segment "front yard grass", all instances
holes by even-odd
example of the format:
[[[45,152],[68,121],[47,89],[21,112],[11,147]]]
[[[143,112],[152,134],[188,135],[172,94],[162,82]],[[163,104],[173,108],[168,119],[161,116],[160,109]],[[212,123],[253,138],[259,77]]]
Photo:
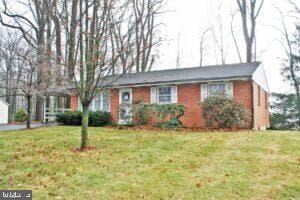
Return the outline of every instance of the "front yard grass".
[[[80,146],[80,127],[52,127],[21,131],[14,131],[0,132],[0,189],[33,189],[33,199],[291,199],[300,199],[300,132],[222,132],[166,132],[119,130],[111,128],[90,128],[89,137],[91,146],[97,147],[93,151],[78,153],[71,152],[72,147]]]

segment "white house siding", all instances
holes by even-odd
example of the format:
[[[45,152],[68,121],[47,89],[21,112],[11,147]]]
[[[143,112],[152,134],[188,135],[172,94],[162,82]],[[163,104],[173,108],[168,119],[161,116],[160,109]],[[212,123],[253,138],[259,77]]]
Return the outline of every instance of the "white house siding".
[[[7,124],[8,122],[8,107],[9,105],[1,100],[0,101],[0,124]]]

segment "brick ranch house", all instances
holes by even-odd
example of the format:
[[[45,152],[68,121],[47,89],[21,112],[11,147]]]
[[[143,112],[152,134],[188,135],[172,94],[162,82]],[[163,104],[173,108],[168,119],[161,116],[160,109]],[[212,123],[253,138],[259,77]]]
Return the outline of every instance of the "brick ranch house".
[[[185,127],[191,127],[204,128],[205,124],[201,116],[201,110],[199,103],[205,99],[208,95],[226,94],[249,109],[252,117],[246,128],[257,130],[265,130],[269,125],[269,109],[268,103],[269,91],[264,69],[261,63],[257,62],[253,63],[224,65],[165,70],[154,71],[142,73],[130,73],[120,77],[110,85],[106,85],[106,90],[96,95],[91,105],[91,110],[110,111],[114,122],[120,124],[131,124],[130,112],[133,102],[158,103],[176,103],[184,105],[187,109],[184,115],[180,119]],[[70,106],[71,110],[80,110],[80,105],[78,97],[72,94]]]

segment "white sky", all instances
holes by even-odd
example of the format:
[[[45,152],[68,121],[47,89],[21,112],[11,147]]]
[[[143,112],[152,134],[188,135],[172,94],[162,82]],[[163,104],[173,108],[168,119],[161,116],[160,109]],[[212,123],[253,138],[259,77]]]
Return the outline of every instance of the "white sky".
[[[165,25],[163,29],[162,33],[166,35],[167,39],[160,48],[160,57],[154,69],[176,68],[176,61],[178,45],[178,33],[180,33],[180,41],[179,50],[181,57],[180,68],[199,66],[199,45],[201,32],[212,24],[217,22],[216,18],[218,14],[218,7],[222,1],[221,15],[224,39],[227,46],[227,59],[226,63],[231,63],[238,62],[238,59],[230,32],[231,12],[236,9],[236,0],[183,0],[168,0],[166,10],[172,10],[165,14],[162,20]],[[280,36],[279,32],[269,25],[280,27],[281,25],[279,14],[275,7],[279,6],[282,11],[285,12],[291,9],[288,4],[284,3],[284,0],[266,0],[261,14],[258,20],[257,31],[257,47],[259,56],[258,60],[263,62],[266,72],[271,93],[272,92],[289,92],[291,88],[288,84],[283,82],[280,73],[281,62],[280,57],[284,57],[284,52],[283,48],[279,42]],[[215,54],[214,53],[213,43],[210,39],[207,43],[209,47],[205,56],[203,65],[216,64]],[[243,36],[240,27],[240,17],[237,13],[235,20],[234,26],[241,45],[244,45]],[[284,18],[289,24],[289,29],[293,32],[294,26],[290,17]],[[244,48],[240,47],[241,51],[244,52]]]

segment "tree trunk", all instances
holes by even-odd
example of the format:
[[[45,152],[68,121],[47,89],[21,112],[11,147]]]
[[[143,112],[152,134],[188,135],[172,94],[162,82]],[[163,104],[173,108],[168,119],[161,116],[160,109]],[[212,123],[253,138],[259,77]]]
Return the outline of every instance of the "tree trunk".
[[[85,149],[87,147],[88,135],[88,125],[89,111],[89,107],[85,105],[81,105],[83,106],[82,109],[83,109],[82,112],[82,123],[81,140],[81,150]]]
[[[27,98],[27,116],[26,127],[27,129],[31,128],[31,96],[29,95],[25,98]]]
[[[16,97],[17,99],[16,94],[17,96],[16,91],[14,91],[13,94],[11,104],[9,107],[9,122],[12,122],[14,117],[14,115],[16,112]]]
[[[246,61],[247,63],[251,63],[252,61],[252,45],[253,45],[251,41],[247,41],[246,44]]]

